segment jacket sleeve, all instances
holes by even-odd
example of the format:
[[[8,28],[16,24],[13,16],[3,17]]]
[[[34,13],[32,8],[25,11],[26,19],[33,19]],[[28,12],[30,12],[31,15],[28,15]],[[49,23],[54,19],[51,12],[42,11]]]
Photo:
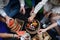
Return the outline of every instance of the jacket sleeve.
[[[24,0],[19,0],[20,4],[20,6],[24,6],[25,4]]]
[[[36,15],[38,11],[45,5],[48,0],[43,0],[37,4],[34,10],[34,12]]]
[[[7,15],[3,9],[0,9],[0,15],[4,17],[8,16]]]

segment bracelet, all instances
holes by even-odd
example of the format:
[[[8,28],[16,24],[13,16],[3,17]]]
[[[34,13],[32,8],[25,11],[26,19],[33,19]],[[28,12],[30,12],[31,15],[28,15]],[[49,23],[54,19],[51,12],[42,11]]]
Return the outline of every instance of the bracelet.
[[[13,36],[12,40],[15,40],[15,34],[13,34]]]

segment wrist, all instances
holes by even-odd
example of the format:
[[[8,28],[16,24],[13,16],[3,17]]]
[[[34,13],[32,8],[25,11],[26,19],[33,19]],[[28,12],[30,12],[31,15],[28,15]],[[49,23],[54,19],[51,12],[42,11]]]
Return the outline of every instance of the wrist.
[[[13,19],[8,16],[4,17],[7,19],[5,20]]]
[[[24,5],[23,7],[22,5],[20,9],[24,9]]]
[[[45,31],[49,30],[47,29],[46,27]]]
[[[13,38],[15,38],[19,36],[15,34],[14,35],[13,33]]]
[[[37,14],[31,13],[31,17],[33,17],[33,19],[36,15]]]

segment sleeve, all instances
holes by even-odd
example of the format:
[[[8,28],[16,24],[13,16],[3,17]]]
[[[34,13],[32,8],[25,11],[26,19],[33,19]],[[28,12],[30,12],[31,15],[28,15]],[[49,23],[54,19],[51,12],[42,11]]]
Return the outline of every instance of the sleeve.
[[[34,8],[35,4],[35,0],[32,0],[32,5]]]
[[[43,0],[37,4],[34,10],[34,12],[36,15],[38,11],[45,5],[48,0]]]
[[[3,9],[0,9],[0,15],[4,17],[8,16],[7,15]]]
[[[25,4],[24,0],[19,0],[21,5],[19,6],[24,6]]]

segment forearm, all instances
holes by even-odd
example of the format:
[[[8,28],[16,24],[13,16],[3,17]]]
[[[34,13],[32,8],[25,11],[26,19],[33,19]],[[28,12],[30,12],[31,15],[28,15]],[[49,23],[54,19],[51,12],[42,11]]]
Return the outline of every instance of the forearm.
[[[24,0],[19,0],[19,1],[21,5],[19,5],[24,7],[25,3]]]
[[[13,37],[13,34],[4,33],[0,33],[0,37],[2,38],[6,38]]]
[[[47,27],[46,30],[52,29],[53,28],[57,26],[57,23],[53,23],[53,24]]]
[[[58,16],[56,17],[60,19],[60,16]]]

